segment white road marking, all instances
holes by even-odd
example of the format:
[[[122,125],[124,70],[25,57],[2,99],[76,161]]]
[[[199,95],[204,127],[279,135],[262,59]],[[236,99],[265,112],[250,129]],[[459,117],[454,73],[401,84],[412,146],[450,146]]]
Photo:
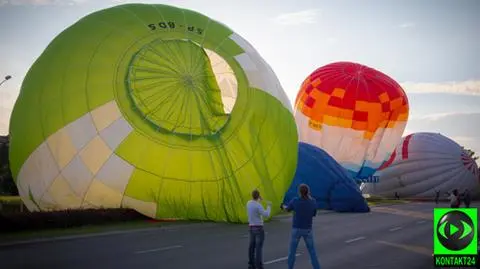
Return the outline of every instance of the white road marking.
[[[429,248],[419,246],[409,245],[399,244],[383,241],[376,241],[379,243],[402,249],[409,251],[415,252],[421,254],[423,254],[427,256],[431,256],[432,254],[432,250]]]
[[[360,240],[366,239],[366,237],[359,237],[352,239],[351,239],[344,242],[348,244],[349,243],[350,243]]]
[[[148,253],[152,252],[163,251],[174,249],[181,248],[184,246],[178,245],[173,245],[175,246],[171,246],[160,248],[147,250],[141,251],[137,251],[134,253],[139,254]]]
[[[264,262],[264,265],[266,265],[279,262],[282,261],[288,260],[288,256],[287,256],[285,257],[284,257],[276,259],[270,261]],[[297,257],[301,255],[302,254],[298,253],[295,256]]]
[[[417,224],[421,224],[427,222],[424,220],[420,221],[418,221]]]
[[[396,227],[389,230],[390,231],[392,232],[395,231],[402,229],[404,227]]]

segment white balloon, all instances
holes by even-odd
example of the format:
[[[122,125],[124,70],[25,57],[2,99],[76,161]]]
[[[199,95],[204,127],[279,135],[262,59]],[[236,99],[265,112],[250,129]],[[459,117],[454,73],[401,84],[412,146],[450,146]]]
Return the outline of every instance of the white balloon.
[[[480,184],[479,169],[475,161],[470,157],[466,153],[459,144],[441,134],[422,132],[403,137],[387,162],[374,175],[379,177],[379,183],[365,183],[361,185],[362,193],[387,197],[394,197],[396,192],[403,198],[430,198],[435,197],[436,190],[440,192],[440,198],[445,197],[445,193],[457,188],[460,193],[468,189],[472,198],[476,198],[480,197]]]

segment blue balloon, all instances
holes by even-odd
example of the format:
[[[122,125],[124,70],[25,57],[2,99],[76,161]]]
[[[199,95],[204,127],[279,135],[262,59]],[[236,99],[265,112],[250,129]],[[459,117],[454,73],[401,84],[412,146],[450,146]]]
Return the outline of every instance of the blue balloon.
[[[316,199],[317,205],[319,209],[333,210],[339,212],[369,212],[370,209],[352,175],[328,154],[323,150],[312,145],[300,142],[299,147],[298,163],[295,176],[289,188],[284,197],[284,203],[286,204],[294,198],[298,196],[298,186],[302,183],[307,184],[310,188],[312,197]]]

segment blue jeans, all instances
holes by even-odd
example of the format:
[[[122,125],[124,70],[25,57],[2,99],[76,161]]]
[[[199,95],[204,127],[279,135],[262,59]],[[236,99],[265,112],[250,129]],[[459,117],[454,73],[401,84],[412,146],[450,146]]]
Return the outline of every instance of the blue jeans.
[[[263,267],[263,259],[262,255],[263,250],[263,246],[265,235],[263,227],[259,226],[253,226],[255,227],[250,227],[250,238],[248,255],[249,259],[249,267],[251,268],[262,269]]]
[[[303,236],[304,241],[309,253],[311,261],[312,267],[315,269],[320,269],[320,265],[316,254],[314,238],[313,231],[310,229],[299,229],[293,228],[291,238],[288,257],[288,268],[293,269],[295,264],[296,252],[300,240]]]

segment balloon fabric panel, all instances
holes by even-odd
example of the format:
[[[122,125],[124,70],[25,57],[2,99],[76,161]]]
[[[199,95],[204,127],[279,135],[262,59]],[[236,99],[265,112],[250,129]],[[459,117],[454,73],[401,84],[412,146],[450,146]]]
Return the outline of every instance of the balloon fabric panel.
[[[11,145],[10,156],[11,169],[22,199],[30,211],[94,208],[130,208],[156,219],[170,218],[207,220],[231,222],[247,222],[244,205],[251,197],[251,190],[258,188],[264,198],[279,204],[293,177],[296,165],[298,137],[290,103],[273,70],[247,41],[223,24],[194,11],[165,5],[125,4],[101,10],[85,16],[54,38],[27,73],[12,114],[10,128]],[[272,213],[276,214],[281,210],[275,207]]]
[[[345,62],[337,62],[322,67],[316,70],[305,79],[297,96],[295,104],[295,116],[300,136],[300,141],[314,145],[325,150],[352,174],[356,180],[363,180],[370,177],[390,155],[405,129],[409,109],[407,96],[399,84],[386,75],[376,70],[360,64]]]

